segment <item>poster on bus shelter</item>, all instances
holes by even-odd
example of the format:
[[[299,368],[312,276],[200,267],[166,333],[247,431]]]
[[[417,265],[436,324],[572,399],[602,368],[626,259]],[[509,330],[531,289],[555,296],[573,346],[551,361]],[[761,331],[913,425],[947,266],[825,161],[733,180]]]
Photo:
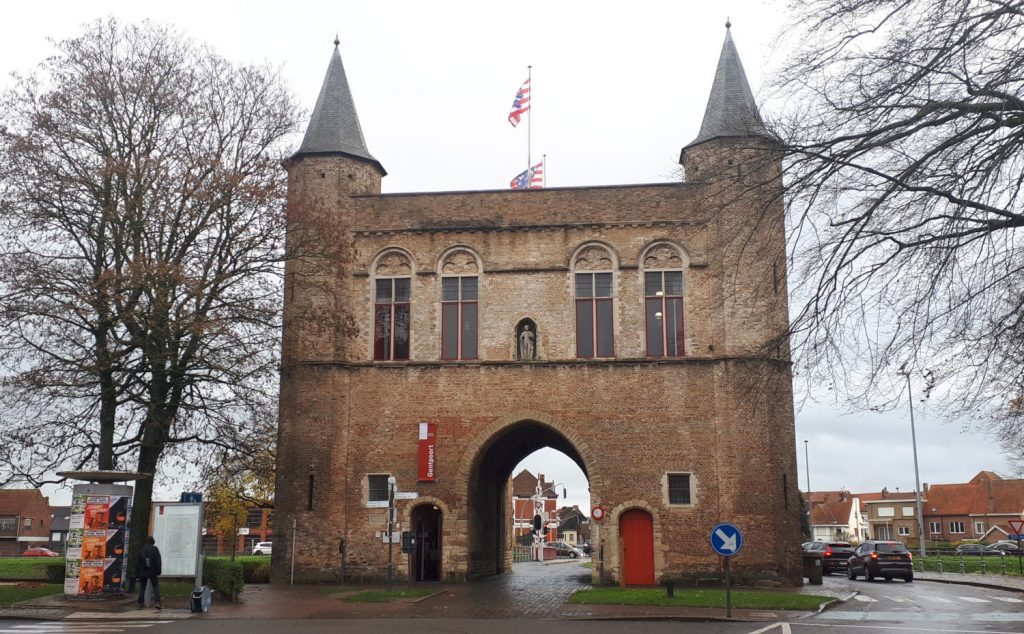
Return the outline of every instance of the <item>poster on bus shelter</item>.
[[[123,485],[89,484],[74,486],[67,548],[64,593],[68,595],[91,595],[123,592],[128,557],[127,546],[130,534],[129,527],[133,487]]]

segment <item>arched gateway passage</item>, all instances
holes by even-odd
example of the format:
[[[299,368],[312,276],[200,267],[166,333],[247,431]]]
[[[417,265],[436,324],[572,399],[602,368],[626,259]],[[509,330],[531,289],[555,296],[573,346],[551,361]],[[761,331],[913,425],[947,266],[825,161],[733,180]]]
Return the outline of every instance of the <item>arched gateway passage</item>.
[[[524,420],[504,427],[489,438],[478,451],[470,471],[468,486],[468,575],[473,578],[509,571],[512,559],[509,547],[511,535],[511,522],[507,488],[512,471],[520,461],[538,449],[549,447],[561,452],[574,461],[589,479],[590,475],[577,448],[561,433],[549,425],[531,420]]]

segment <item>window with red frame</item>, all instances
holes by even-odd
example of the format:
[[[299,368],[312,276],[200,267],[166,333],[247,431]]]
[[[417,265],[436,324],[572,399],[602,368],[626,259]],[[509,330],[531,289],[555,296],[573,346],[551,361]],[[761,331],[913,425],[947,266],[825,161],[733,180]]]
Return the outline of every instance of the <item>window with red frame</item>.
[[[446,360],[478,359],[478,278],[474,276],[442,277],[442,322],[441,359]]]
[[[672,356],[681,356],[685,355],[683,320],[683,280],[681,271],[653,271],[645,273],[645,313],[647,356],[653,357]]]
[[[614,357],[613,323],[612,272],[605,273],[577,273],[575,277],[577,349],[577,356],[582,358],[601,357]]]
[[[410,278],[384,278],[376,280],[374,316],[374,360],[384,361],[409,359],[410,349],[410,312],[411,282]]]

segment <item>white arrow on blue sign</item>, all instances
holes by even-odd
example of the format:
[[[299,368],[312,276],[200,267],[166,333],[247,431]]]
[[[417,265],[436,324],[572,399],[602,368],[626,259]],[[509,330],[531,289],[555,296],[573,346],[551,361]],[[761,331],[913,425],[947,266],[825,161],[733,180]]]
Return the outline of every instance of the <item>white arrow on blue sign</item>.
[[[743,543],[743,538],[740,529],[734,525],[727,523],[720,523],[713,528],[710,535],[710,540],[711,546],[716,553],[725,556],[731,556],[736,554],[741,550]]]

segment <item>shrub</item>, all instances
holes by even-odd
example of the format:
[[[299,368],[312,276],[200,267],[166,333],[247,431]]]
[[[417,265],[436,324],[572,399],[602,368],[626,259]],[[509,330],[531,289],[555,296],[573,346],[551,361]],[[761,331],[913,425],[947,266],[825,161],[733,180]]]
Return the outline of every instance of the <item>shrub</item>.
[[[228,560],[205,558],[203,568],[203,577],[206,583],[223,594],[230,597],[234,601],[236,597],[242,590],[244,582],[244,574],[242,564]]]
[[[245,583],[249,583],[260,584],[269,583],[270,579],[270,566],[268,561],[250,562],[242,562],[243,570],[243,578]]]
[[[63,584],[65,575],[65,564],[61,563],[51,563],[47,562],[45,569],[45,574],[47,583],[56,584]]]

